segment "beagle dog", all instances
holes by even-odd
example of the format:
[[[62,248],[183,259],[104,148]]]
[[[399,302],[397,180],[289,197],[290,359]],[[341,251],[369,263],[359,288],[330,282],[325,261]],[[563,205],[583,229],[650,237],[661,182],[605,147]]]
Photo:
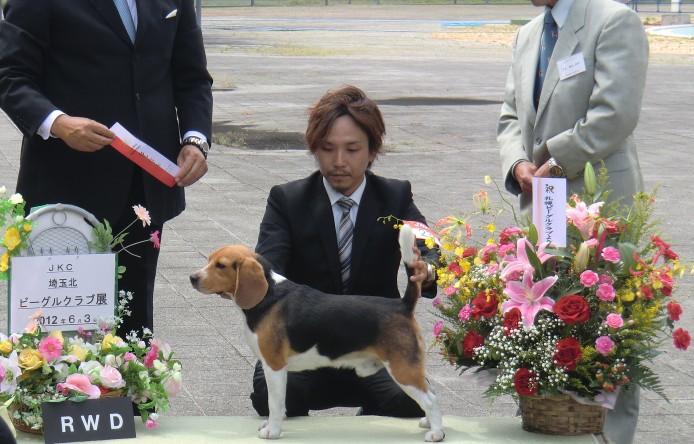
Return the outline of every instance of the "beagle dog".
[[[416,238],[409,226],[405,225],[400,232],[400,245],[404,262],[413,270],[402,299],[367,296],[343,295],[329,295],[304,285],[297,284],[272,271],[270,263],[246,247],[235,245],[219,248],[210,255],[207,265],[190,276],[191,285],[202,294],[217,294],[224,298],[233,300],[246,316],[245,338],[249,346],[261,361],[267,382],[269,401],[269,418],[259,427],[259,438],[279,439],[285,408],[287,372],[309,370],[324,367],[353,367],[359,376],[368,376],[385,367],[396,383],[421,406],[426,415],[418,424],[423,428],[430,428],[425,435],[425,442],[441,442],[445,437],[439,404],[425,377],[425,353],[423,338],[413,313],[428,271],[414,243]]]

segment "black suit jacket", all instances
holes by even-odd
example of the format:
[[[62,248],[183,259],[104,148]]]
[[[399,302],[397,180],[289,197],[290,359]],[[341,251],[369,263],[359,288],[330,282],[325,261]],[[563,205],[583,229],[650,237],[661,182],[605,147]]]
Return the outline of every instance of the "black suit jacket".
[[[272,263],[276,271],[291,280],[331,294],[342,294],[339,259],[333,213],[319,170],[307,178],[275,186],[271,189],[261,226],[256,251]],[[410,182],[379,177],[367,170],[366,185],[359,207],[354,230],[348,294],[372,295],[396,298],[401,297],[396,280],[401,257],[398,241],[398,230],[393,228],[394,222],[384,223],[378,220],[379,217],[392,215],[404,220],[415,220],[425,223],[425,219],[414,203]],[[420,241],[420,247],[427,262],[434,263],[438,258],[438,252],[426,248]],[[434,297],[437,289],[435,285],[424,290],[424,297]]]
[[[17,189],[31,206],[59,202],[73,204],[89,210],[99,218],[117,219],[124,209],[133,172],[137,166],[109,146],[95,153],[83,153],[71,149],[59,139],[42,140],[35,132],[50,112],[58,108],[70,115],[90,118],[108,126],[118,122],[175,163],[180,150],[180,136],[187,131],[195,130],[211,137],[212,81],[207,71],[201,30],[196,23],[192,0],[139,0],[137,35],[134,45],[130,40],[112,0],[9,0],[5,10],[7,20],[0,22],[0,105],[24,135]],[[179,187],[170,188],[143,172],[146,205],[154,222],[161,223],[179,214],[185,206],[183,189]]]

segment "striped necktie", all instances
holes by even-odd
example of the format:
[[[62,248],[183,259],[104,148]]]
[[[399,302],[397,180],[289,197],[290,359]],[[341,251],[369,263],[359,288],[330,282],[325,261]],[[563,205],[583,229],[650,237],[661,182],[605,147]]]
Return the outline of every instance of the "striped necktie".
[[[136,31],[134,23],[131,12],[126,0],[113,0],[121,18],[127,32],[132,42],[134,43],[136,34]]]
[[[538,106],[544,80],[549,66],[549,64],[555,44],[558,38],[558,28],[550,10],[545,14],[544,21],[544,26],[541,40],[540,55],[538,63],[537,78],[536,78],[534,94],[534,102],[536,109]]]
[[[339,224],[338,233],[338,252],[341,266],[342,288],[343,293],[345,293],[349,282],[353,232],[354,228],[350,215],[351,208],[355,203],[352,199],[345,197],[341,197],[337,203],[343,211]]]

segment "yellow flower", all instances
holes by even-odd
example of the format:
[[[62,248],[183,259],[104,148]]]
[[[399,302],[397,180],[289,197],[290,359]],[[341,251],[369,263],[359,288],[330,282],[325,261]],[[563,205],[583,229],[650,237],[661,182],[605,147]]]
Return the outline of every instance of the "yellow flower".
[[[10,251],[17,247],[21,241],[20,233],[18,229],[14,227],[10,227],[5,234],[5,245],[8,251]]]
[[[433,249],[435,245],[435,242],[433,238],[430,237],[425,239],[425,244],[429,249]]]
[[[117,336],[113,336],[110,332],[109,334],[105,335],[103,340],[102,343],[102,350],[109,350],[111,344],[115,345],[117,347],[121,346],[123,344],[123,340]]]
[[[489,185],[491,182],[492,181],[491,176],[487,175],[486,176],[485,174],[484,179],[485,184]]]
[[[5,252],[0,258],[0,272],[8,271],[9,267],[9,255]]]
[[[630,302],[634,300],[636,296],[634,292],[627,290],[623,291],[620,291],[618,294],[620,300],[624,302]]]
[[[45,361],[38,350],[29,348],[20,351],[18,358],[18,366],[27,370],[34,370],[42,367],[45,363]]]
[[[0,344],[0,352],[6,355],[10,353],[12,351],[13,347],[11,342],[7,341],[2,341]]]
[[[32,225],[28,223],[25,223],[23,226],[23,230],[26,232],[30,232],[32,229]]]
[[[84,362],[86,359],[88,351],[87,349],[83,348],[76,344],[72,344],[74,345],[71,345],[68,351],[69,354],[75,356],[79,361]]]
[[[493,224],[489,224],[486,228],[490,233],[494,233],[495,231],[495,225]]]

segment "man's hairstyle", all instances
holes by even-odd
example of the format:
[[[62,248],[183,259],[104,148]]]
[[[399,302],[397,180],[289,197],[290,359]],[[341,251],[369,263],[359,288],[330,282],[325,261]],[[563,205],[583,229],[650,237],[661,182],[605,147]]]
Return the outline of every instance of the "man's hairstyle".
[[[375,102],[368,98],[363,91],[356,87],[350,85],[346,85],[334,90],[328,91],[314,106],[309,109],[309,115],[308,124],[305,136],[308,148],[314,154],[324,141],[333,125],[336,119],[345,115],[349,115],[369,138],[369,152],[377,155],[381,152],[385,133],[385,125],[380,111]]]

